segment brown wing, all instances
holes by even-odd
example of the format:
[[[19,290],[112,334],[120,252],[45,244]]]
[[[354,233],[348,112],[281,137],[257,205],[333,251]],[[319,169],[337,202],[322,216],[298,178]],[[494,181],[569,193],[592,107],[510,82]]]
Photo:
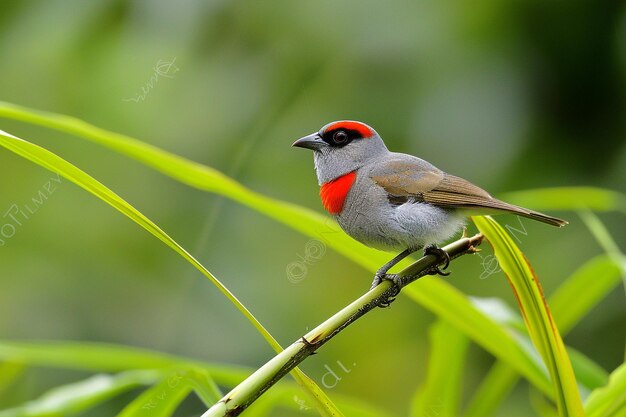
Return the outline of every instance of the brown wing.
[[[431,190],[441,183],[445,173],[438,170],[422,170],[401,161],[393,161],[385,164],[384,170],[376,170],[381,172],[373,172],[372,178],[377,184],[381,186],[391,195],[397,197],[412,197],[422,195],[423,193]]]
[[[390,201],[402,203],[412,199],[427,202],[441,207],[492,210],[509,212],[517,214],[553,225],[560,226],[567,224],[565,221],[527,209],[509,204],[494,198],[483,189],[461,178],[443,172],[422,160],[393,160],[385,163],[383,167],[376,169],[370,178],[386,190],[390,197]]]
[[[422,194],[423,200],[437,205],[457,207],[469,207],[476,206],[483,207],[498,208],[500,201],[495,199],[488,193],[482,189],[463,179],[449,174],[444,173],[441,182],[431,189]]]

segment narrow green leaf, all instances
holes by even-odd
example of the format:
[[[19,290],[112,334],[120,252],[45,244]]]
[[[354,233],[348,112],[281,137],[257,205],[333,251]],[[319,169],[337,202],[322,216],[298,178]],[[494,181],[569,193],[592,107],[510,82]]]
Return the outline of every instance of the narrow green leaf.
[[[30,161],[62,176],[94,195],[114,208],[145,229],[176,252],[196,268],[216,286],[255,327],[275,350],[280,351],[281,349],[278,343],[247,309],[228,289],[191,255],[153,222],[115,193],[86,173],[63,159],[47,150],[24,140],[11,135],[0,130],[0,145]]]
[[[369,270],[374,271],[390,257],[386,254],[367,248],[351,239],[339,229],[335,222],[313,211],[288,203],[266,197],[252,191],[216,170],[185,159],[130,137],[101,129],[75,118],[56,114],[37,111],[6,103],[0,103],[0,116],[43,126],[75,135],[101,145],[137,160],[187,185],[230,198],[313,238],[324,241],[331,248]],[[446,282],[439,280],[423,280],[418,288],[414,286],[407,287],[403,292],[441,317],[456,325],[483,347],[498,357],[506,361],[545,392],[551,393],[549,382],[543,373],[528,358],[521,361],[510,358],[506,349],[501,347],[500,340],[485,336],[459,319],[467,314],[483,327],[493,328],[493,322],[471,306],[464,295]],[[463,308],[454,303],[459,300],[463,300]],[[513,343],[505,338],[504,345]],[[407,259],[400,267],[409,264]]]
[[[621,269],[612,257],[605,255],[600,255],[588,261],[575,271],[554,293],[549,299],[555,322],[563,335],[567,334],[592,308],[620,283]],[[465,413],[465,417],[484,417],[493,415],[498,406],[515,385],[519,378],[516,371],[503,362],[497,361],[493,366],[475,393]]]
[[[599,218],[591,210],[580,210],[579,215],[603,249],[608,254],[623,260],[624,256],[606,228]]]
[[[525,332],[526,330],[523,320],[518,311],[514,310],[511,306],[502,299],[494,297],[485,298],[483,297],[470,297],[472,304],[486,315],[490,317],[498,323],[503,324],[510,328]]]
[[[208,371],[195,368],[191,368],[186,371],[186,378],[196,394],[203,402],[205,406],[209,407],[223,397],[223,394],[215,381]]]
[[[563,334],[567,333],[591,310],[619,284],[622,273],[620,266],[615,259],[608,255],[599,255],[587,261],[570,276],[554,293],[549,299],[556,324]]]
[[[608,372],[593,360],[581,352],[571,347],[566,347],[569,356],[578,382],[581,389],[587,390],[585,396],[591,391],[607,384],[609,376]]]
[[[456,327],[486,350],[496,357],[512,366],[540,390],[550,397],[555,394],[544,369],[529,352],[506,328],[487,316],[471,303],[469,298],[441,280],[435,279],[426,279],[421,282],[419,286],[412,285],[404,288],[402,292],[434,312]]]
[[[73,117],[34,110],[0,101],[0,117],[14,119],[62,131],[93,142],[134,159],[182,183],[195,188],[224,196],[260,212],[307,235],[338,243],[334,246],[345,256],[371,268],[377,268],[388,258],[382,253],[359,244],[360,250],[352,252],[351,247],[357,246],[355,242],[341,231],[334,221],[311,210],[289,203],[273,199],[251,191],[238,182],[210,167],[194,162],[128,136],[105,130]],[[343,244],[350,244],[348,248],[343,250]]]
[[[592,212],[588,210],[580,210],[579,215],[597,241],[607,254],[612,257],[621,270],[621,274],[624,285],[624,289],[626,290],[626,255],[623,254],[607,229],[597,216]]]
[[[50,341],[36,342],[0,341],[0,360],[20,362],[33,366],[37,365],[102,372],[114,372],[132,369],[159,369],[173,367],[182,359],[137,348],[115,346],[106,344],[82,342],[78,343]]]
[[[234,386],[251,374],[252,369],[231,365],[226,366],[192,360],[149,350],[132,347],[89,342],[30,341],[26,342],[14,341],[0,341],[0,360],[19,362],[32,366],[40,366],[101,372],[118,372],[132,369],[161,370],[170,370],[176,368],[192,369],[202,372],[206,371],[220,384],[226,386]]]
[[[0,360],[21,362],[29,366],[40,366],[101,372],[115,372],[132,369],[152,369],[160,371],[160,375],[172,373],[175,368],[185,370],[196,393],[206,405],[210,405],[223,396],[212,382],[202,379],[209,377],[222,387],[234,387],[252,373],[255,369],[234,365],[228,365],[203,362],[144,349],[117,345],[87,342],[31,341],[27,342],[7,341],[0,341]],[[314,404],[306,397],[301,388],[292,382],[281,381],[266,394],[279,399],[279,405],[301,411],[314,410]],[[360,399],[337,394],[336,403],[342,407],[346,406],[346,413],[352,417],[391,417],[391,415],[364,402]]]
[[[472,301],[479,309],[499,323],[509,327],[511,331],[515,333],[517,339],[522,340],[525,345],[531,345],[525,325],[522,317],[502,300],[495,298],[482,298],[472,297]],[[566,346],[578,384],[587,391],[590,391],[606,384],[608,380],[608,373],[591,359],[572,348]],[[497,385],[495,380],[492,386]]]
[[[389,255],[366,247],[350,238],[331,220],[311,210],[264,196],[249,190],[239,183],[213,169],[172,154],[130,137],[101,129],[74,118],[31,110],[5,103],[0,105],[0,115],[48,127],[79,136],[137,160],[185,184],[203,190],[216,193],[236,201],[311,237],[322,241],[328,246],[372,272],[388,260]],[[502,329],[486,333],[476,330],[483,328],[492,329],[498,325],[471,306],[466,297],[454,287],[442,280],[422,280],[419,287],[409,286],[402,292],[443,318],[457,326],[488,351],[509,363],[545,393],[551,396],[552,392],[547,377]],[[409,264],[409,259],[397,266],[400,268]],[[513,348],[516,354],[511,355],[507,347]],[[316,391],[318,396],[324,394],[320,391]],[[469,316],[473,320],[462,320]],[[503,337],[494,339],[494,335]]]
[[[274,386],[271,391],[267,391],[273,395],[272,401],[276,402],[275,406],[281,406],[296,411],[300,414],[310,414],[312,409],[311,403],[306,400],[296,388],[284,384],[280,386]],[[364,402],[358,398],[337,394],[334,398],[336,402],[345,413],[347,415],[351,417],[394,417],[394,415],[376,406]],[[257,399],[253,406],[259,401]]]
[[[282,347],[242,303],[215,277],[198,261],[154,223],[127,202],[105,186],[78,168],[56,155],[45,149],[0,130],[0,145],[25,158],[68,179],[113,207],[145,229],[176,252],[195,267],[217,287],[254,326],[276,352],[282,351]],[[323,414],[329,416],[340,416],[341,414],[319,387],[307,378],[300,369],[296,368],[291,372],[294,377],[315,400]]]
[[[131,402],[125,406],[123,410],[118,414],[118,417],[167,417],[171,416],[179,405],[189,394],[192,390],[192,386],[184,371],[176,371],[163,377],[159,383],[146,390]]]
[[[506,193],[499,196],[505,201],[514,204],[539,210],[577,210],[586,209],[598,211],[626,211],[626,196],[618,192],[592,187],[557,187],[553,188],[547,188]]]
[[[46,417],[63,416],[81,412],[124,392],[142,385],[151,385],[161,377],[161,372],[142,370],[140,371],[129,371],[115,375],[94,375],[85,380],[55,388],[47,392],[38,399],[8,410],[0,411],[0,417]]]
[[[509,281],[517,299],[531,339],[544,361],[550,373],[554,387],[558,409],[561,416],[580,416],[584,415],[575,377],[571,364],[560,335],[545,301],[540,284],[522,253],[511,238],[499,224],[489,217],[472,217],[474,223],[490,242],[501,267]]]
[[[502,401],[513,389],[519,378],[518,373],[503,361],[496,361],[487,374],[475,392],[463,415],[466,417],[487,417],[495,414]]]
[[[463,333],[445,321],[439,320],[430,328],[430,355],[426,380],[414,396],[412,403],[411,417],[458,417],[462,391],[462,374],[469,340]]]
[[[592,392],[588,398],[585,405],[585,409],[587,417],[626,417],[626,362],[612,372],[607,385]]]
[[[538,417],[558,417],[558,412],[553,403],[549,401],[542,395],[535,390],[530,387],[529,390],[530,403],[533,409]]]

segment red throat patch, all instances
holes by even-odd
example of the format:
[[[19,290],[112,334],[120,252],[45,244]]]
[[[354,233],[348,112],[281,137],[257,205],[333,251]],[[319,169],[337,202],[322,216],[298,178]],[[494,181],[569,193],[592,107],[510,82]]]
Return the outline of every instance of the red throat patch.
[[[356,178],[356,172],[351,172],[342,176],[323,184],[320,190],[320,195],[324,208],[331,214],[335,215],[341,213],[346,197],[352,186]]]

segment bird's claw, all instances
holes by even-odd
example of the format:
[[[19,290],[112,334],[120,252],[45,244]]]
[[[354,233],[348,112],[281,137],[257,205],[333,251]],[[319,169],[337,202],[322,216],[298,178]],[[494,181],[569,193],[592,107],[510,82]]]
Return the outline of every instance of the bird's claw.
[[[393,301],[395,301],[395,297],[400,293],[401,289],[401,280],[397,274],[387,274],[379,275],[381,274],[376,274],[370,290],[374,289],[377,286],[384,280],[388,280],[392,282],[392,286],[390,288],[392,292],[386,300],[379,303],[379,306],[385,308],[390,306]]]
[[[446,276],[450,275],[450,272],[444,272],[443,270],[447,269],[450,263],[450,257],[448,253],[435,245],[429,245],[424,250],[424,255],[433,255],[440,259],[444,260],[446,262],[441,269],[438,265],[433,267],[432,270],[431,275],[439,275]]]
[[[375,276],[370,288],[370,292],[372,290],[379,285],[382,281],[384,275],[381,275],[377,273]]]

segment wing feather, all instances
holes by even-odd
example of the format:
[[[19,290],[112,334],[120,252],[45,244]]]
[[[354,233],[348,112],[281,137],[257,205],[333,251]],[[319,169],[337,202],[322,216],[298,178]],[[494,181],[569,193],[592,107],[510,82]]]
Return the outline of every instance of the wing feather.
[[[416,158],[407,158],[387,161],[372,171],[370,176],[375,182],[386,190],[392,203],[398,199],[424,201],[445,208],[461,208],[503,211],[513,213],[556,226],[566,225],[566,221],[524,208],[509,204],[494,198],[483,189],[459,177],[447,174],[426,162]]]

